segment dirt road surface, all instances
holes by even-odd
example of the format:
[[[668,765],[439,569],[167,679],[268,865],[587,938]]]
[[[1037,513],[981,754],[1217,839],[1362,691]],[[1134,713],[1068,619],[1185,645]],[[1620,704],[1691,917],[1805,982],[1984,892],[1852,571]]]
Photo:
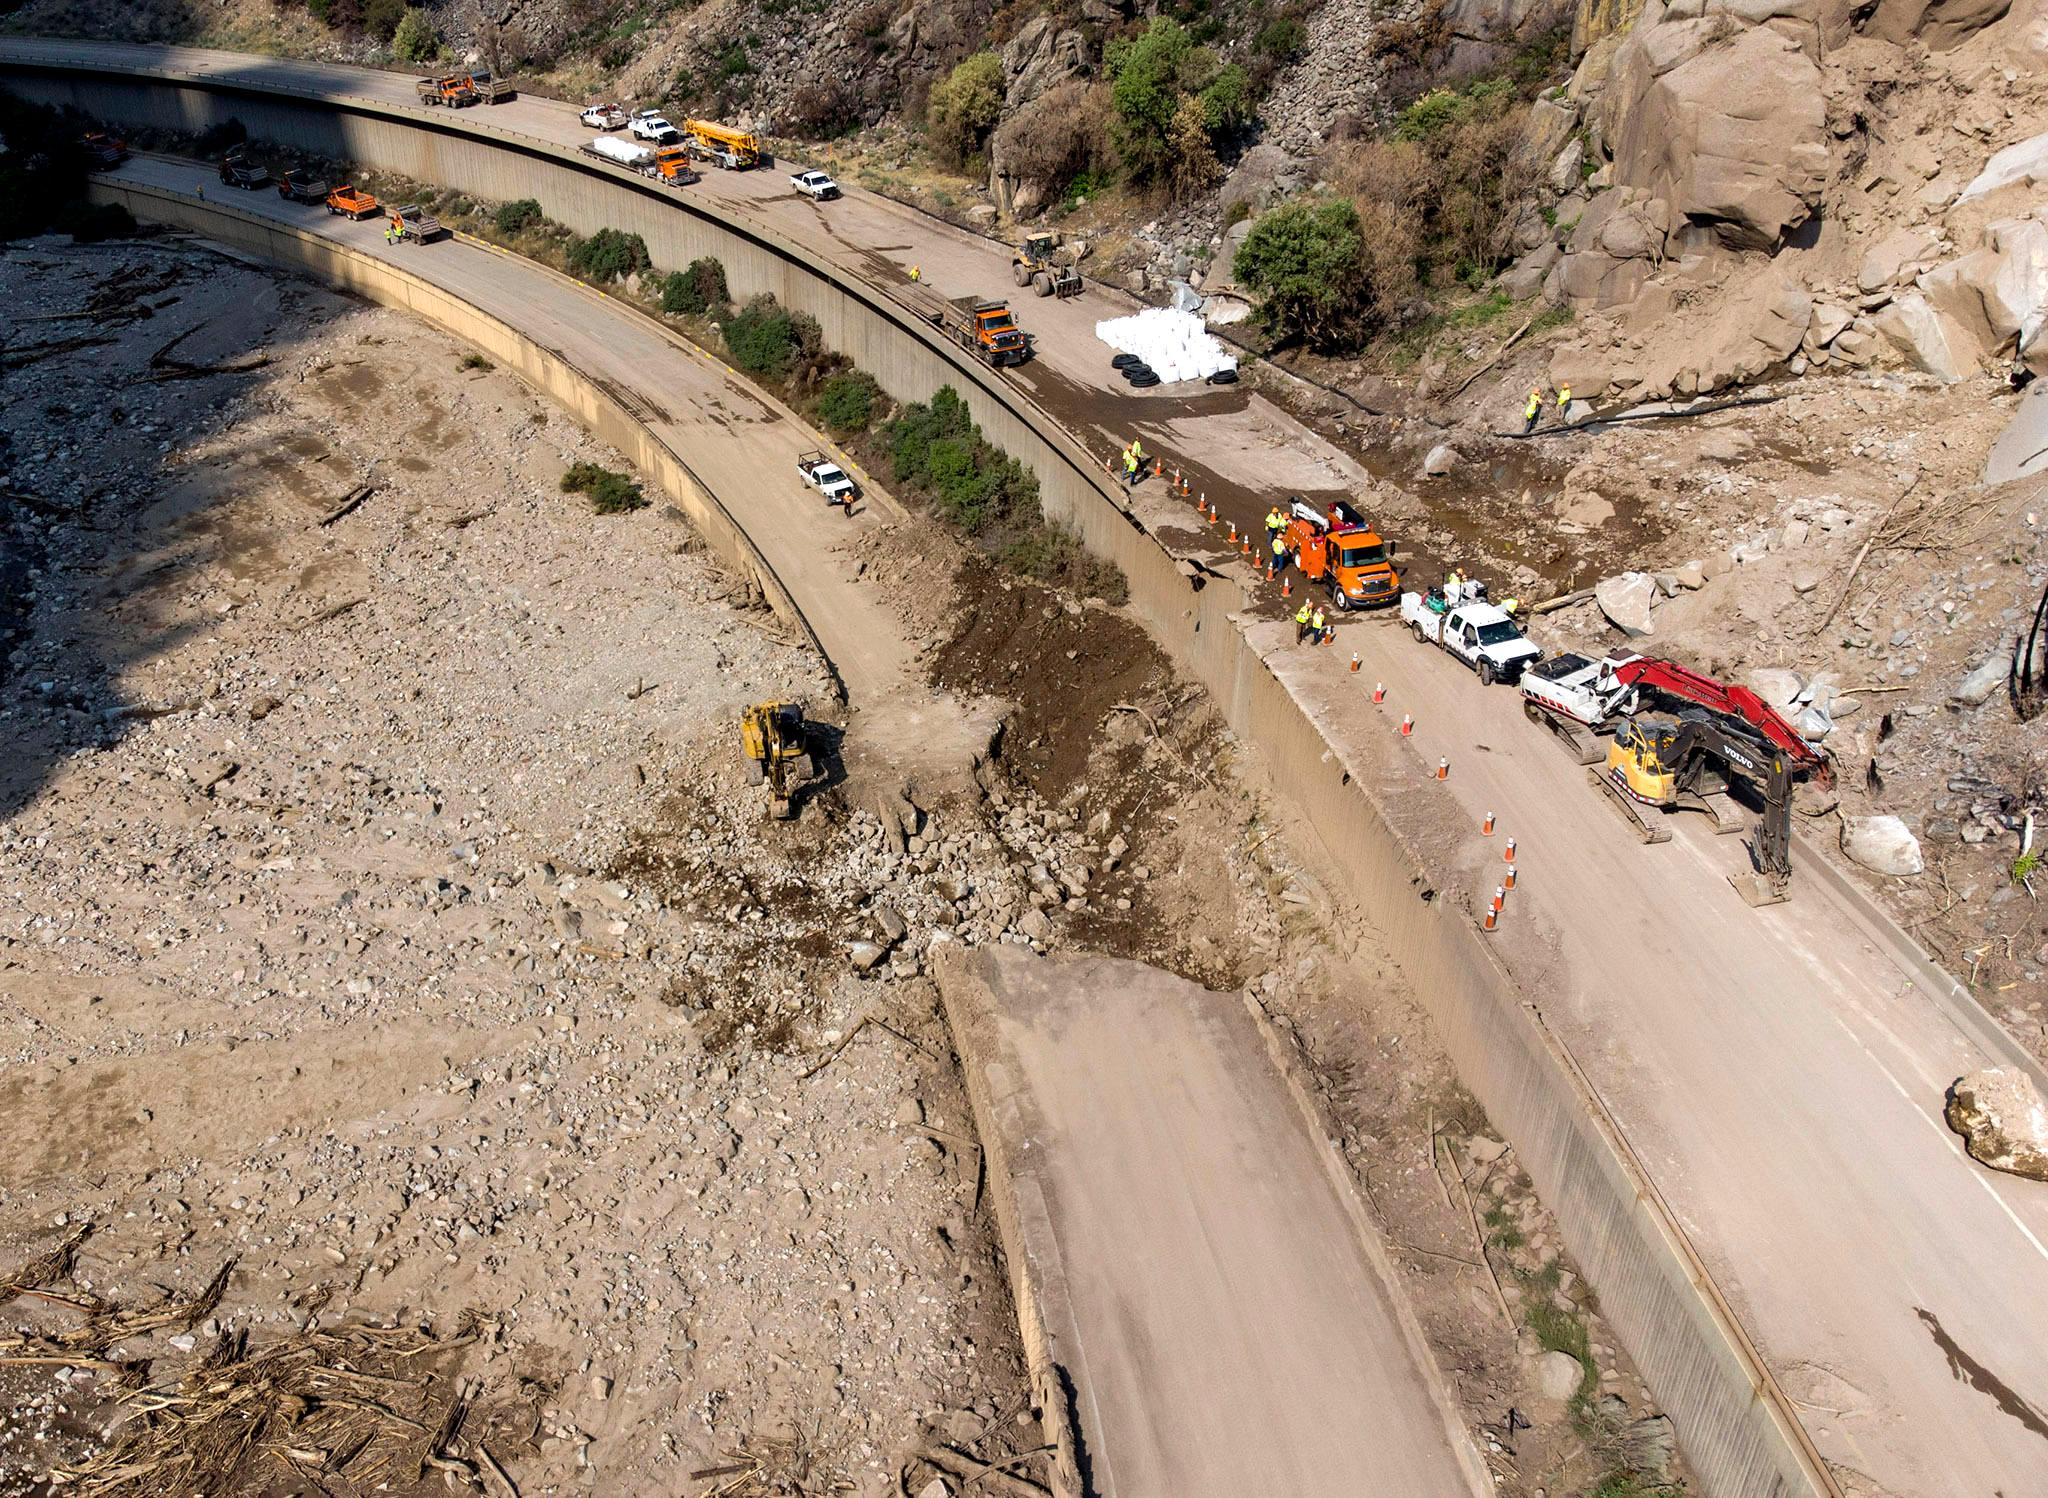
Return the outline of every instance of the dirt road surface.
[[[1353,1208],[1333,1185],[1323,1141],[1311,1135],[1240,996],[1210,991],[1145,964],[1099,957],[1047,958],[1010,947],[942,958],[939,976],[956,1035],[970,1036],[963,1055],[984,1135],[1017,1175],[1014,1190],[1044,1201],[1046,1236],[1023,1245],[1036,1273],[1053,1266],[1067,1293],[1043,1297],[1056,1357],[1070,1376],[1095,1488],[1106,1498],[1240,1498],[1354,1492],[1457,1498],[1488,1490],[1424,1355],[1413,1352],[1395,1292],[1363,1242]]]
[[[1689,827],[1665,847],[1640,848],[1504,688],[1488,690],[1379,620],[1346,624],[1333,651],[1275,653],[1273,663],[1304,700],[1321,704],[1333,740],[1361,747],[1391,732],[1366,703],[1361,680],[1386,679],[1391,712],[1418,704],[1418,736],[1379,773],[1418,777],[1443,754],[1454,766],[1448,788],[1473,822],[1472,895],[1491,893],[1495,844],[1477,840],[1478,817],[1495,809],[1529,852],[1504,943],[1585,1067],[1803,1415],[1821,1451],[1862,1491],[1940,1495],[2026,1492],[2040,1485],[2048,1393],[2037,1351],[2048,1338],[2048,1193],[1968,1163],[1938,1119],[1943,1088],[1987,1059],[1812,880],[1800,881],[1791,904],[1758,912],[1743,907],[1724,881],[1740,856],[1739,839],[1706,840]],[[1002,273],[1001,248],[856,192],[846,202],[887,217],[890,256],[979,255],[983,283]],[[350,89],[410,90],[404,79],[238,57],[206,63],[276,80],[345,78]],[[1230,429],[1208,422],[1183,440],[1227,473]],[[565,108],[528,100],[500,110],[509,128],[531,118],[574,120]],[[1364,658],[1362,678],[1342,670],[1353,649]],[[413,256],[416,269],[456,255]]]

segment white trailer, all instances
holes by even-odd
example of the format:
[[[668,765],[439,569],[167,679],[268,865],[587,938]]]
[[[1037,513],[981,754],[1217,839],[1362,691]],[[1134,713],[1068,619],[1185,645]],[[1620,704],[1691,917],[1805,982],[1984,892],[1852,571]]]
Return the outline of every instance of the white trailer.
[[[598,136],[581,147],[584,154],[644,174],[652,168],[655,154],[649,147],[613,136]]]

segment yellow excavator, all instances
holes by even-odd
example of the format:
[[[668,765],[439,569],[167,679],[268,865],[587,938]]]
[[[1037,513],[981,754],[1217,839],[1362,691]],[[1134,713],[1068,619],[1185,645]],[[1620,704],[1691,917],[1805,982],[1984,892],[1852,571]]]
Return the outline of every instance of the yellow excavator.
[[[741,746],[749,784],[768,784],[773,798],[772,813],[777,820],[787,820],[794,816],[796,790],[812,778],[814,766],[810,750],[810,736],[801,703],[771,701],[748,706],[741,713]]]
[[[1642,713],[1623,721],[1610,745],[1604,767],[1587,773],[1647,844],[1668,841],[1670,830],[1645,815],[1644,807],[1662,812],[1689,808],[1707,813],[1720,833],[1741,833],[1744,820],[1728,793],[1730,777],[1743,779],[1753,786],[1763,801],[1763,813],[1746,845],[1754,871],[1729,881],[1751,906],[1779,903],[1788,897],[1791,872],[1789,846],[1792,769],[1785,754],[1770,745],[1754,743],[1708,713]]]

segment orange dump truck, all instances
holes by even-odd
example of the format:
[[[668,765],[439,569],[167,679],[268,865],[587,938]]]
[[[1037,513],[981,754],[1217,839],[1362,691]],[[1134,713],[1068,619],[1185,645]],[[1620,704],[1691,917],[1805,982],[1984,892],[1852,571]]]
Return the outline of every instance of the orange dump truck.
[[[1335,608],[1344,611],[1395,604],[1399,601],[1399,580],[1391,562],[1397,546],[1379,535],[1352,506],[1340,500],[1321,512],[1297,496],[1291,503],[1282,542],[1308,580],[1328,589]]]
[[[325,201],[330,214],[340,214],[359,221],[379,214],[381,206],[378,199],[372,194],[352,185],[344,184],[333,188],[327,195]]]

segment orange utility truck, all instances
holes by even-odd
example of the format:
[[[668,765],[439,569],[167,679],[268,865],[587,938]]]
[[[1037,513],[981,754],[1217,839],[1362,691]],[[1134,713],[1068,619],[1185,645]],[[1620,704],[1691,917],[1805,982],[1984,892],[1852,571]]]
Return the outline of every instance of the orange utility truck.
[[[1399,579],[1391,563],[1396,544],[1382,538],[1351,505],[1340,500],[1321,512],[1299,497],[1292,499],[1283,536],[1285,548],[1306,577],[1328,589],[1334,606],[1341,611],[1390,605],[1399,602]]]

